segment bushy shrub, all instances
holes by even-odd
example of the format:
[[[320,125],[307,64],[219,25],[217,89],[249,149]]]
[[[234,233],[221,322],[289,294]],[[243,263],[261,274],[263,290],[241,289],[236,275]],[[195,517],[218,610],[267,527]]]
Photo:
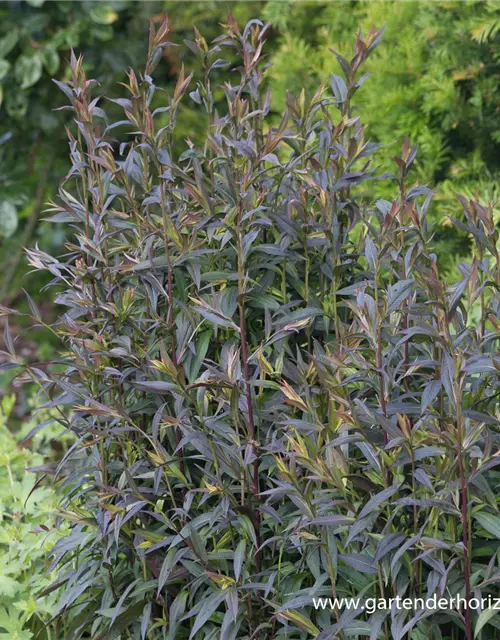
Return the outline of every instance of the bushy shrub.
[[[262,74],[265,28],[255,20],[241,30],[230,15],[223,35],[209,46],[198,31],[187,45],[205,70],[203,83],[190,87],[191,76],[181,73],[175,91],[166,94],[154,84],[153,71],[168,40],[168,23],[151,32],[145,72],[127,74],[126,95],[113,99],[124,109],[124,120],[108,122],[105,102],[94,96],[97,83],[86,78],[82,58],[71,60],[72,82],[61,85],[77,124],[70,136],[71,168],[52,209],[53,221],[69,223],[75,235],[60,260],[38,250],[28,251],[31,266],[53,273],[58,303],[68,308],[55,328],[68,347],[53,369],[28,369],[56,407],[71,409],[68,426],[79,438],[61,465],[64,514],[72,524],[71,535],[54,547],[61,596],[55,614],[72,618],[64,638],[277,638],[465,638],[496,633],[495,611],[423,611],[313,608],[313,597],[484,596],[497,593],[500,523],[498,511],[498,350],[500,266],[492,210],[462,199],[465,221],[453,222],[474,236],[477,249],[471,264],[460,264],[461,280],[450,284],[440,277],[427,216],[431,192],[408,178],[417,152],[406,143],[395,161],[395,174],[380,175],[372,158],[377,151],[352,108],[352,98],[365,79],[361,67],[379,41],[380,33],[359,34],[350,60],[337,55],[342,74],[312,94],[288,95],[286,112],[277,128],[268,126],[270,99]],[[193,100],[208,127],[204,147],[186,141],[183,154],[173,154],[177,115],[187,99]],[[226,50],[240,59],[224,86],[228,108],[214,112],[210,70],[222,67]],[[385,179],[393,188],[392,200],[369,201],[365,181]]]

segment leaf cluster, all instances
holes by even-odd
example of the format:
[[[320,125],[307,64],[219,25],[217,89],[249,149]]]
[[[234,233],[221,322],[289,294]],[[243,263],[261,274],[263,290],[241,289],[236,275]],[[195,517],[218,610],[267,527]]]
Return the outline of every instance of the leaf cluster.
[[[44,640],[50,640],[52,633],[62,633],[62,627],[57,624],[46,626],[50,620],[57,597],[56,593],[43,597],[36,597],[40,590],[49,586],[57,574],[49,572],[50,562],[48,556],[57,541],[64,538],[70,531],[67,525],[56,527],[55,514],[57,499],[52,488],[37,482],[35,474],[29,472],[29,468],[38,469],[51,458],[47,445],[48,438],[58,436],[61,429],[53,426],[50,411],[45,409],[28,423],[14,436],[9,428],[12,421],[11,414],[16,397],[4,395],[0,404],[0,556],[2,560],[0,570],[0,638],[7,640],[29,640],[37,635]],[[45,422],[47,428],[42,431]]]

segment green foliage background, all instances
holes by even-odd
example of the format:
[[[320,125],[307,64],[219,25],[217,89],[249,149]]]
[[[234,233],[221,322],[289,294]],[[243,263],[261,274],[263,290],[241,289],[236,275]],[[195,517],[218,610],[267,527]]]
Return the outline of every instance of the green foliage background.
[[[38,632],[41,640],[50,640],[62,632],[56,625],[43,629],[51,616],[55,600],[54,594],[38,598],[39,592],[50,585],[55,575],[49,571],[48,555],[55,543],[67,533],[69,528],[65,523],[59,530],[53,529],[55,505],[57,500],[51,487],[45,486],[36,488],[36,476],[27,469],[43,465],[55,456],[51,445],[52,439],[60,435],[61,429],[55,422],[44,432],[38,432],[30,442],[30,446],[20,443],[38,425],[51,417],[50,411],[44,410],[35,418],[30,418],[14,436],[10,428],[16,399],[14,395],[5,395],[0,402],[0,625],[0,639],[5,640],[31,640]]]
[[[348,51],[353,32],[360,26],[366,32],[373,25],[386,27],[383,42],[367,65],[368,71],[376,71],[366,84],[359,96],[359,111],[374,140],[397,147],[405,134],[419,147],[418,169],[421,178],[436,188],[434,219],[441,225],[438,229],[440,265],[450,272],[470,249],[468,239],[452,231],[445,216],[458,212],[453,190],[484,200],[498,200],[499,150],[500,133],[499,108],[500,2],[376,2],[284,3],[268,2],[263,14],[282,31],[279,49],[273,57],[272,75],[274,95],[316,83],[339,69],[330,49],[333,42],[343,55]]]

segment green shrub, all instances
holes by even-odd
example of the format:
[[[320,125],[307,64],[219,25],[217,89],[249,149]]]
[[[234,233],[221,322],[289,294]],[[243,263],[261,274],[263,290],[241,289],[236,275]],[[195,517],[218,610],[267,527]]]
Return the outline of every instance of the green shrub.
[[[39,451],[35,454],[28,447],[19,445],[19,440],[29,435],[43,421],[38,419],[26,424],[16,439],[7,427],[14,402],[14,396],[4,396],[0,405],[0,554],[2,561],[0,568],[0,638],[7,640],[29,640],[39,633],[37,637],[49,640],[56,638],[57,626],[49,623],[57,594],[37,598],[38,592],[52,583],[56,575],[47,571],[49,566],[48,555],[58,540],[65,537],[68,532],[67,525],[55,529],[56,500],[53,490],[47,487],[37,487],[35,474],[28,471],[28,467],[38,467],[46,462],[47,448],[45,444],[48,435],[56,436],[57,431],[54,427],[34,436],[31,446]],[[49,420],[48,414],[42,417]]]
[[[457,190],[470,198],[497,202],[499,177],[498,79],[500,71],[500,5],[494,1],[448,1],[426,2],[393,0],[345,2],[285,2],[275,0],[265,4],[263,12],[281,31],[281,46],[271,57],[270,81],[276,98],[282,101],[289,87],[313,88],[318,81],[336,70],[329,48],[335,43],[335,48],[344,54],[350,50],[352,33],[360,26],[367,30],[374,24],[385,25],[384,43],[369,60],[365,69],[373,74],[357,102],[358,112],[366,124],[370,139],[388,145],[390,149],[381,160],[387,168],[406,134],[418,148],[417,170],[419,179],[436,187],[434,201],[430,211],[431,219],[437,222],[435,250],[440,260],[441,270],[457,274],[460,261],[470,256],[471,239],[447,223],[447,215],[456,216],[460,208],[454,195]],[[495,208],[496,223],[500,224],[500,210]]]
[[[241,31],[230,15],[224,33],[210,47],[199,33],[186,44],[206,71],[197,87],[183,71],[173,92],[164,93],[151,78],[168,38],[168,24],[151,33],[145,73],[128,73],[127,97],[114,98],[125,111],[120,123],[107,121],[106,103],[92,97],[96,82],[86,78],[82,59],[71,58],[72,82],[61,85],[77,125],[70,137],[71,168],[52,207],[53,221],[70,223],[77,236],[59,260],[39,250],[28,250],[31,266],[53,273],[57,302],[68,309],[54,328],[67,346],[57,367],[39,370],[17,363],[38,380],[51,405],[71,409],[68,425],[78,439],[60,466],[64,513],[71,524],[71,535],[54,546],[60,596],[55,614],[68,620],[65,640],[76,638],[239,638],[451,638],[495,637],[495,611],[379,611],[314,609],[312,597],[485,596],[497,593],[500,523],[498,508],[498,352],[500,263],[491,209],[463,199],[464,219],[453,222],[477,240],[473,263],[460,265],[460,280],[450,284],[440,277],[427,216],[431,192],[408,178],[416,154],[406,141],[395,161],[395,173],[383,176],[376,169],[378,147],[367,141],[351,100],[364,79],[362,68],[380,38],[379,32],[359,33],[351,59],[336,56],[343,75],[331,77],[331,88],[287,96],[287,111],[277,128],[268,126],[270,98],[263,79],[261,54],[266,30],[255,20]],[[187,139],[183,153],[175,153],[177,115],[190,98],[207,124],[206,144],[197,147]],[[228,50],[241,61],[226,78],[227,110],[214,112],[210,73]],[[384,179],[392,188],[392,200],[370,201],[365,182]],[[16,346],[7,339],[14,365]]]

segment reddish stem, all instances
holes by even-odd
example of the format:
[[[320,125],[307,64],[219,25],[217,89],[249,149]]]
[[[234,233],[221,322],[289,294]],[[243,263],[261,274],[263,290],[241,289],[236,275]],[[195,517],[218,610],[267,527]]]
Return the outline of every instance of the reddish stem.
[[[240,229],[238,229],[238,301],[240,321],[240,338],[243,367],[248,414],[249,434],[255,458],[253,465],[253,469],[252,490],[254,502],[254,512],[257,549],[260,547],[260,517],[257,506],[259,495],[259,460],[256,439],[256,430],[252,402],[252,398],[248,360],[248,346],[245,316],[243,254]],[[258,573],[262,567],[260,551],[257,551],[255,556]],[[238,216],[241,217],[241,210]]]
[[[168,244],[167,223],[165,206],[162,205],[164,233],[165,255],[167,266],[167,285],[168,307],[168,312],[167,316],[168,326],[171,336],[171,360],[176,370],[178,363],[176,351],[175,328],[173,309],[173,271]],[[178,448],[182,439],[180,430],[177,426],[175,429],[176,447],[178,449],[180,458],[180,469],[183,475],[185,471],[183,448]],[[162,201],[164,203],[165,200],[163,196]]]

